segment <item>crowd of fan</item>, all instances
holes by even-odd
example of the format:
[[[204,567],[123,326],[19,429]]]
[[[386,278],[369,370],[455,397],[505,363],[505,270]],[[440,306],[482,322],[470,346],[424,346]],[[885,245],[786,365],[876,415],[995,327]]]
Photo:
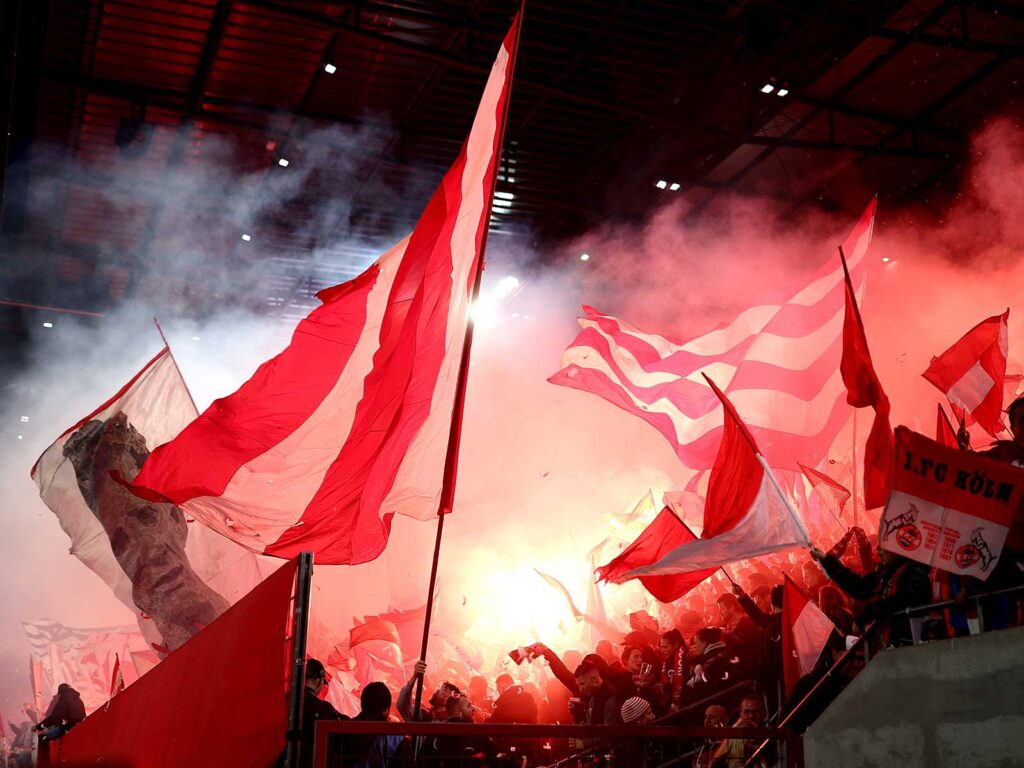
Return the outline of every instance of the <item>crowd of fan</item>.
[[[872,537],[855,526],[827,553],[814,549],[804,562],[790,554],[770,556],[736,570],[735,583],[712,578],[681,601],[668,628],[643,612],[630,616],[630,629],[616,645],[605,638],[590,652],[570,650],[559,655],[540,642],[514,651],[511,656],[522,665],[496,676],[493,686],[482,675],[463,675],[456,664],[442,673],[448,680],[431,679],[425,663],[417,661],[412,678],[398,692],[395,709],[401,720],[422,722],[617,725],[661,723],[715,727],[776,725],[803,701],[786,725],[799,731],[811,722],[863,667],[863,646],[849,649],[869,625],[879,623],[872,640],[875,648],[910,644],[917,640],[968,634],[969,605],[961,604],[937,609],[914,624],[905,609],[933,603],[937,595],[955,590],[966,596],[966,585],[916,562],[873,547]],[[783,587],[771,575],[783,571],[815,602],[836,627],[814,670],[787,690],[783,680],[782,613]],[[744,764],[760,740],[722,739],[676,745],[687,766],[738,766]],[[319,661],[311,660],[307,715],[308,731],[317,718],[345,719],[315,695],[327,675]],[[988,619],[989,629],[1021,624],[1019,597],[1008,595],[990,602],[997,608]],[[386,719],[391,710],[391,693],[382,683],[374,683],[374,691],[375,719]],[[424,678],[424,706],[415,712],[415,687]],[[471,749],[486,756],[493,746],[485,737]],[[660,764],[625,759],[620,745],[616,764]],[[844,663],[829,671],[845,655]]]

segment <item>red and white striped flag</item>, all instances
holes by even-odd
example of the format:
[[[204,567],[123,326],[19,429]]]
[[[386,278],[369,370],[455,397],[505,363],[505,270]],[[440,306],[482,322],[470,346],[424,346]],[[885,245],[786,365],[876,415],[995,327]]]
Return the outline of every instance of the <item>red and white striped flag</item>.
[[[990,317],[974,327],[942,354],[933,358],[923,377],[945,394],[950,403],[968,412],[985,431],[994,437],[1005,430],[1001,417],[1008,352],[1008,322],[1009,308],[1001,315]]]
[[[708,379],[709,386],[723,404],[724,424],[722,439],[709,482],[701,539],[681,544],[652,564],[634,568],[624,578],[690,573],[796,546],[809,546],[809,537],[795,511],[789,503],[760,453],[754,440],[727,397]]]
[[[783,597],[782,638],[784,684],[787,693],[791,691],[796,682],[814,669],[832,633],[836,629],[834,624],[821,610],[789,577],[785,576]]]
[[[169,499],[212,528],[255,551],[286,558],[311,550],[320,564],[360,563],[375,559],[385,547],[394,513],[425,520],[438,514],[457,387],[469,319],[471,295],[480,264],[507,105],[519,25],[518,17],[505,39],[489,76],[469,137],[425,209],[413,232],[383,255],[360,277],[317,294],[323,303],[300,322],[287,349],[261,367],[236,393],[217,401],[170,443],[153,451],[132,487],[140,496]]]
[[[549,378],[550,382],[594,393],[648,422],[666,436],[685,466],[705,470],[713,463],[721,432],[721,404],[699,376],[705,372],[717,380],[743,414],[754,436],[768,451],[774,466],[792,466],[798,459],[813,465],[822,459],[849,415],[839,370],[844,303],[843,271],[832,260],[785,303],[757,305],[744,311],[728,325],[682,343],[645,332],[587,306],[579,323],[583,329],[563,355],[563,368]],[[865,270],[864,257],[871,239],[875,208],[872,201],[844,243],[854,280],[861,286]]]

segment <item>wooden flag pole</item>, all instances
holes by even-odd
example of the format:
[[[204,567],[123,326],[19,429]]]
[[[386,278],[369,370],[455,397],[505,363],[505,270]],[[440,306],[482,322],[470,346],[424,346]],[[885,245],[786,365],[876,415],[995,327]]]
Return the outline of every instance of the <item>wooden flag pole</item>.
[[[453,507],[466,390],[474,327],[472,311],[478,299],[483,274],[485,254],[501,158],[500,154],[495,160],[490,189],[486,204],[486,223],[482,235],[477,267],[470,296],[469,315],[459,368],[438,513],[438,519],[432,561],[421,644],[420,661],[426,662],[444,520]],[[507,77],[501,123],[498,129],[498,140],[496,144],[500,152],[503,147],[525,1],[521,0],[520,10],[516,18],[512,49],[507,66]],[[420,716],[424,680],[422,674],[416,680],[413,715],[414,719],[419,720]]]

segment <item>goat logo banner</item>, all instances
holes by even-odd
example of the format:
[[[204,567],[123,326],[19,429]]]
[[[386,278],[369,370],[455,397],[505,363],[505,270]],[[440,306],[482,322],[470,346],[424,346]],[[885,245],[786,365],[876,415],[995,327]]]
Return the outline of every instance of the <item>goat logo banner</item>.
[[[994,569],[1015,512],[1024,496],[1024,470],[965,451],[948,447],[903,427],[896,429],[896,458],[893,485],[879,527],[880,546],[884,549],[949,572],[986,579]]]

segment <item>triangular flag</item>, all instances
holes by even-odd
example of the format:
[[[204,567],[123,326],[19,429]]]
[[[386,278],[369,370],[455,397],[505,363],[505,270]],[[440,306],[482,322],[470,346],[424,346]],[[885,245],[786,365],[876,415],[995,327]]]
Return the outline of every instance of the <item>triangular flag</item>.
[[[952,448],[958,448],[956,432],[949,420],[940,402],[937,406],[936,441],[943,445]]]
[[[596,568],[595,573],[600,580],[622,583],[634,577],[627,575],[636,568],[656,563],[667,554],[678,547],[698,539],[667,505],[645,530],[615,558],[605,565]],[[670,603],[680,598],[713,573],[716,567],[693,572],[664,576],[641,576],[640,581],[650,594],[662,603]]]
[[[709,378],[705,376],[714,393],[722,401],[725,424],[722,441],[710,482],[705,521],[710,513],[719,533],[713,536],[704,531],[701,539],[679,545],[655,563],[637,568],[625,574],[629,577],[679,574],[715,568],[728,563],[792,547],[810,545],[807,533],[793,508],[785,497],[748,431],[729,400]]]

